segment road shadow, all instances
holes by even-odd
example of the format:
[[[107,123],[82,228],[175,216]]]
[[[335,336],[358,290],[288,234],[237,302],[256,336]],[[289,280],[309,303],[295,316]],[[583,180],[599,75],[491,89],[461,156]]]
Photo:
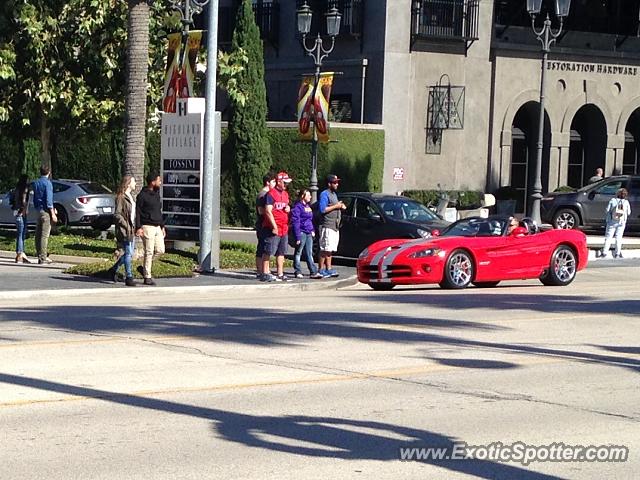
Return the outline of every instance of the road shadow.
[[[640,309],[640,299],[606,300],[596,297],[581,295],[559,295],[547,294],[543,296],[535,292],[536,288],[531,285],[532,293],[507,293],[495,293],[497,289],[491,289],[493,293],[485,293],[488,289],[470,289],[463,292],[448,292],[438,288],[434,288],[419,290],[404,290],[401,295],[397,295],[393,292],[378,292],[369,297],[358,296],[357,301],[385,302],[405,305],[410,304],[456,310],[491,309],[503,311],[518,310],[547,313],[598,313],[616,315],[628,315],[636,318]],[[540,287],[548,291],[550,287]]]
[[[103,306],[97,307],[75,306],[46,306],[40,307],[0,309],[0,320],[24,322],[72,331],[108,334],[145,334],[183,336],[249,345],[272,346],[294,346],[299,343],[306,344],[311,337],[347,338],[395,343],[420,343],[431,339],[429,332],[442,329],[490,331],[506,329],[491,324],[460,320],[424,318],[363,312],[295,312],[278,309],[168,306],[141,308],[125,306]],[[405,328],[398,329],[398,324]]]
[[[98,400],[131,407],[199,418],[211,422],[212,434],[228,441],[250,447],[301,456],[348,460],[400,461],[400,448],[447,448],[450,453],[460,440],[435,432],[375,421],[365,421],[334,417],[249,415],[220,409],[202,407],[154,398],[125,394],[49,381],[41,379],[0,373],[0,382],[51,392]],[[444,460],[426,459],[420,461],[453,472],[468,474],[476,478],[490,479],[556,480],[560,477],[540,473],[511,464],[470,458],[462,460]]]
[[[510,330],[510,328],[482,322],[374,313],[369,313],[363,305],[362,313],[330,311],[325,312],[295,311],[255,308],[224,308],[179,306],[171,307],[163,306],[143,308],[124,306],[44,306],[38,307],[0,309],[0,321],[20,322],[68,331],[109,335],[141,335],[189,337],[219,343],[269,347],[283,346],[305,348],[313,338],[351,339],[394,344],[414,345],[423,348],[453,347],[478,352],[521,354],[557,358],[629,369],[635,372],[640,371],[640,359],[562,348],[464,338],[455,335],[455,331],[466,332],[470,331],[487,332]],[[493,304],[485,303],[495,308],[522,308],[511,296],[500,301],[492,295]],[[459,306],[468,309],[481,299]],[[495,368],[505,368],[500,364],[495,364]]]

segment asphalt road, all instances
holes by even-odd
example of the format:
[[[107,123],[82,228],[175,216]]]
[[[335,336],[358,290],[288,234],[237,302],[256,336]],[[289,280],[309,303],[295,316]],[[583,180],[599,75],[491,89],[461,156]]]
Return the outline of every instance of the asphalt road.
[[[452,292],[433,287],[379,293],[360,287],[318,292],[263,291],[196,295],[139,296],[131,305],[116,295],[101,306],[87,298],[49,300],[40,304],[6,303],[0,307],[0,479],[293,479],[308,478],[417,479],[498,478],[503,479],[600,478],[637,478],[640,474],[639,389],[640,356],[638,262],[628,262],[587,268],[569,288],[542,287],[537,281],[508,283],[498,288]],[[623,463],[535,462],[526,465],[489,459],[399,461],[400,447],[450,447],[461,441],[473,445],[522,442],[535,447],[561,441],[565,445],[627,445],[630,459]]]

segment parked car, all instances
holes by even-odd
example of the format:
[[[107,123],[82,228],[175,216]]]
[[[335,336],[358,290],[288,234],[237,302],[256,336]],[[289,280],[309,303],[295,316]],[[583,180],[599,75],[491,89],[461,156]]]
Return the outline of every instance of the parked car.
[[[546,195],[541,202],[541,217],[543,222],[552,224],[555,228],[564,229],[587,228],[603,228],[605,224],[605,213],[608,202],[614,197],[618,189],[623,187],[628,190],[632,213],[627,222],[626,231],[640,231],[640,176],[632,176],[626,175],[609,177],[596,183],[585,186],[574,192],[553,192]]]
[[[54,207],[58,210],[58,226],[90,226],[94,228],[103,230],[109,228],[113,223],[113,214],[115,210],[115,195],[106,187],[97,183],[81,180],[52,179]],[[0,195],[0,224],[15,224],[14,215],[9,203],[9,192]],[[28,224],[35,224],[37,220],[37,213],[33,205],[33,197],[31,193],[28,220]]]
[[[588,252],[585,234],[579,231],[554,229],[541,232],[531,220],[523,221],[521,231],[508,235],[509,216],[495,215],[488,218],[469,217],[454,223],[439,235],[422,240],[385,240],[372,244],[361,253],[357,262],[358,280],[376,290],[391,290],[395,285],[439,284],[442,288],[461,289],[473,284],[478,287],[495,287],[500,281],[539,278],[544,285],[565,286],[573,281],[577,272],[585,268],[588,261]]]
[[[351,258],[357,258],[361,251],[372,243],[383,239],[396,238],[413,239],[430,237],[433,229],[443,229],[449,224],[421,203],[407,197],[373,193],[349,192],[338,194],[339,199],[344,202],[347,207],[342,213],[342,220],[340,232],[340,240],[336,256]],[[290,228],[289,244],[293,247],[295,242]],[[317,251],[317,235],[314,250]]]

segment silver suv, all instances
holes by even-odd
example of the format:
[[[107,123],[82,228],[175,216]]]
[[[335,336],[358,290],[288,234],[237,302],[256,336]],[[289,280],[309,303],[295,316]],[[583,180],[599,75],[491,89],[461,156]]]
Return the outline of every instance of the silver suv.
[[[106,187],[100,184],[84,180],[52,179],[54,205],[58,213],[58,226],[90,226],[94,228],[104,230],[109,228],[113,222],[113,214],[115,210],[115,195]],[[9,203],[9,192],[0,196],[0,224],[15,224],[14,215]],[[36,224],[37,213],[33,205],[33,197],[31,193],[28,220],[28,224]]]

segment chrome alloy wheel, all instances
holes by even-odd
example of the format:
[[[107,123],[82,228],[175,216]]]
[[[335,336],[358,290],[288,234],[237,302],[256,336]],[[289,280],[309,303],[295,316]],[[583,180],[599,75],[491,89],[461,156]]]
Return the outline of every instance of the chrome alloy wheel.
[[[559,281],[563,283],[571,282],[576,273],[576,259],[575,255],[571,249],[566,248],[558,251],[555,256],[553,267],[556,276]]]
[[[558,216],[556,222],[556,227],[559,229],[572,229],[576,228],[576,219],[575,215],[569,212],[561,212]]]
[[[471,281],[471,277],[473,273],[473,268],[471,260],[465,253],[455,253],[448,263],[449,273],[449,277],[454,285],[457,287],[466,287]]]

